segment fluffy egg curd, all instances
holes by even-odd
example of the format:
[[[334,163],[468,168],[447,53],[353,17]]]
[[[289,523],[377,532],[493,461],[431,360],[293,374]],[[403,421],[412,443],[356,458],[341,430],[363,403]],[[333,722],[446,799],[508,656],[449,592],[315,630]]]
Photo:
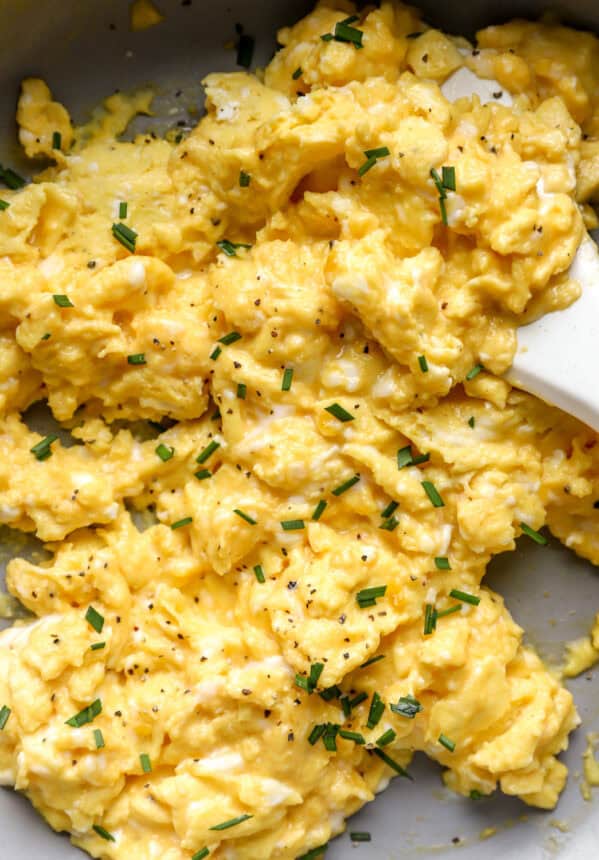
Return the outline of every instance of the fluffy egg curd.
[[[574,301],[580,290],[567,274],[580,243],[596,221],[590,202],[599,199],[599,42],[593,36],[548,23],[513,22],[479,32],[477,46],[427,27],[412,8],[389,2],[357,12],[350,2],[328,3],[278,35],[281,47],[265,70],[207,76],[205,116],[188,136],[121,138],[134,114],[150,111],[151,93],[114,94],[90,124],[77,128],[42,80],[24,80],[17,113],[20,142],[30,159],[45,159],[45,167],[30,184],[4,165],[0,223],[0,521],[39,538],[48,552],[44,559],[12,558],[6,575],[9,592],[35,616],[0,633],[0,779],[26,795],[51,825],[95,858],[263,860],[320,857],[345,820],[398,775],[412,792],[410,760],[418,750],[441,764],[447,787],[474,798],[500,790],[538,808],[553,808],[566,781],[566,767],[557,759],[579,721],[572,697],[529,646],[498,594],[481,584],[490,558],[513,548],[520,534],[544,545],[543,525],[581,556],[599,563],[599,446],[594,431],[505,382],[520,324]],[[498,81],[514,102],[446,101],[439,86],[460,66]],[[28,427],[28,406],[45,400],[61,430],[45,437]]]

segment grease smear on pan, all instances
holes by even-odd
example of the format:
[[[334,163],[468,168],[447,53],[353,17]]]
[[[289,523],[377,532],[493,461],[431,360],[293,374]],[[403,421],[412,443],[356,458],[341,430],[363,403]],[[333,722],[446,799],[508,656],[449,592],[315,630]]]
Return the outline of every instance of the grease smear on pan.
[[[17,113],[20,140],[28,157],[46,156],[53,163],[26,186],[5,166],[0,221],[0,519],[12,528],[37,534],[51,555],[40,564],[15,557],[8,569],[8,589],[37,617],[0,634],[0,777],[25,793],[49,822],[96,858],[249,859],[317,857],[349,816],[397,774],[410,792],[410,758],[419,749],[441,764],[446,785],[465,796],[504,791],[542,809],[555,806],[567,776],[558,756],[579,720],[570,694],[527,646],[501,598],[481,584],[490,557],[512,549],[521,534],[542,543],[544,527],[591,562],[599,561],[599,446],[594,432],[505,382],[519,324],[577,298],[567,268],[595,217],[589,203],[599,192],[599,43],[592,36],[552,25],[518,22],[481,31],[476,48],[425,26],[413,10],[388,2],[360,13],[346,2],[320,5],[305,19],[278,34],[282,48],[260,73],[211,74],[206,80],[207,114],[184,140],[118,139],[132,116],[151,107],[149,94],[111,96],[92,124],[78,129],[42,80],[24,80]],[[513,105],[445,100],[438,86],[463,65],[513,94]],[[75,445],[29,431],[22,412],[44,399]],[[142,532],[131,520],[133,511],[152,511],[156,519]]]

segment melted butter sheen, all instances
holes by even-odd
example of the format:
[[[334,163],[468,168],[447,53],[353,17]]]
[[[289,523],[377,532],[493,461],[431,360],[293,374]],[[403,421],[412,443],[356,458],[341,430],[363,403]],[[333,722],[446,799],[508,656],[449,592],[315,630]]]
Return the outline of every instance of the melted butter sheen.
[[[384,752],[405,768],[416,749],[441,762],[447,785],[459,793],[504,791],[542,809],[554,807],[567,777],[558,757],[578,719],[570,694],[532,653],[499,596],[480,584],[492,555],[513,549],[522,525],[545,526],[583,557],[599,561],[599,448],[594,432],[504,382],[520,321],[571,302],[577,293],[567,274],[599,189],[599,45],[591,35],[522,21],[483,31],[474,56],[461,41],[424,28],[415,11],[385,2],[357,20],[365,47],[321,39],[345,15],[324,5],[278,36],[283,47],[259,79],[243,72],[206,78],[207,114],[185,141],[116,139],[133,115],[149,108],[149,93],[112,96],[87,127],[77,129],[42,80],[24,80],[17,115],[21,143],[29,156],[51,155],[57,163],[22,190],[2,193],[10,206],[0,214],[0,522],[46,541],[51,557],[39,564],[17,557],[8,565],[8,590],[37,618],[0,634],[0,703],[12,711],[0,736],[0,780],[25,792],[49,823],[94,856],[116,860],[140,857],[188,860],[207,845],[213,858],[292,860],[342,830],[345,818],[371,799],[394,772],[367,748],[391,728],[396,735]],[[463,63],[513,93],[513,105],[445,101],[438,86]],[[24,409],[43,398],[77,444],[51,443],[51,456],[38,461],[30,451],[42,439],[23,422]],[[338,736],[335,751],[306,738],[322,722],[363,734],[366,746]],[[455,167],[456,191],[446,191],[447,227],[430,170]],[[456,605],[452,589],[472,597],[425,636],[426,603],[442,612]],[[357,702],[348,718],[337,699],[317,695],[335,684]],[[387,707],[408,695],[422,708],[410,720]],[[76,727],[65,722],[99,699],[102,713]],[[294,685],[318,662],[323,667],[314,693]],[[135,254],[112,235],[119,220],[135,233]],[[372,729],[366,725],[375,692],[386,707]],[[384,150],[365,172],[366,151]],[[228,830],[213,827],[248,815]],[[63,151],[51,149],[58,130]]]

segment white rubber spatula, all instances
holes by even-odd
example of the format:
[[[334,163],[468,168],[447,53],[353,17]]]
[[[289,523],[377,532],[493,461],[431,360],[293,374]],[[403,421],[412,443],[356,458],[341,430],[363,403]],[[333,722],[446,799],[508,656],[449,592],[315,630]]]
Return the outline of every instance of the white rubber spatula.
[[[549,313],[533,323],[519,328],[517,335],[518,347],[512,366],[505,376],[515,386],[521,388],[558,407],[599,431],[599,253],[595,243],[588,234],[581,244],[570,271],[571,276],[583,288],[580,298],[565,310]],[[500,103],[510,106],[512,97],[494,80],[481,79],[465,68],[461,68],[447,79],[441,89],[446,98],[451,101],[477,94],[482,103]]]

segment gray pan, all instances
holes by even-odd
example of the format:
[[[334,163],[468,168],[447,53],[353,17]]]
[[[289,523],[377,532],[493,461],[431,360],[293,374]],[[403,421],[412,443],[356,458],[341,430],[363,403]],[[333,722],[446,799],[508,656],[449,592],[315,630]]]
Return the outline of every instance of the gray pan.
[[[257,62],[265,62],[274,50],[276,29],[308,11],[311,4],[302,0],[220,0],[156,0],[167,17],[163,24],[144,32],[130,33],[127,0],[0,0],[0,156],[26,171],[15,144],[14,105],[21,77],[41,74],[78,121],[84,119],[91,108],[110,92],[150,83],[158,86],[157,110],[162,118],[143,120],[144,128],[162,129],[177,122],[196,123],[202,103],[201,77],[210,71],[235,69],[235,55],[222,46],[233,37],[237,20],[257,39]],[[346,834],[333,841],[326,860],[385,860],[393,858],[438,858],[526,860],[593,860],[599,856],[599,788],[593,801],[584,803],[579,787],[587,732],[599,730],[599,670],[569,683],[584,721],[563,757],[570,769],[569,784],[554,812],[531,810],[517,800],[499,797],[475,802],[454,796],[443,787],[438,767],[418,756],[413,765],[414,783],[399,780],[351,820],[350,830],[371,831],[372,843],[353,846]],[[565,642],[587,632],[599,607],[599,582],[594,568],[554,542],[546,549],[521,541],[517,551],[494,560],[486,582],[504,595],[516,620],[525,628],[529,641],[550,661],[558,662]],[[7,789],[0,792],[0,860],[81,860],[85,855],[71,846],[66,837],[54,834],[22,798]],[[430,22],[452,32],[470,35],[478,28],[517,15],[537,16],[548,7],[542,0],[485,0],[455,3],[421,0]],[[599,0],[569,0],[558,5],[569,22],[599,31]],[[42,427],[47,420],[37,408],[28,418],[30,425]],[[490,827],[496,832],[486,840],[480,835]],[[10,546],[5,543],[2,555],[10,556]]]

